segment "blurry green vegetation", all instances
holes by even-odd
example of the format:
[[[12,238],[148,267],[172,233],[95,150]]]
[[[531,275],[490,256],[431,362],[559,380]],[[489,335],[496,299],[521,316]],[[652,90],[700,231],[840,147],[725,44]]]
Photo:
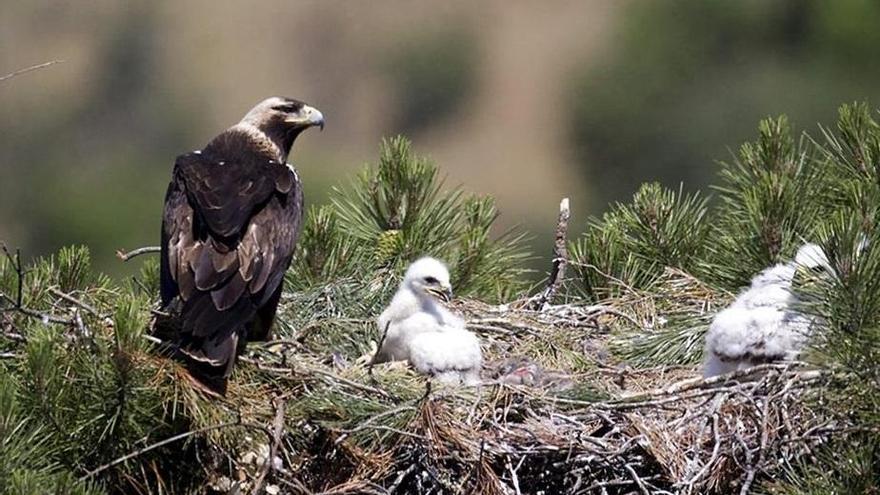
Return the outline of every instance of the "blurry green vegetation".
[[[392,47],[383,65],[385,74],[389,79],[399,100],[399,106],[396,110],[395,131],[412,135],[428,127],[439,124],[458,112],[475,90],[478,60],[478,46],[472,34],[463,26],[433,32],[414,34],[410,40],[401,40]]]
[[[192,132],[194,116],[183,111],[162,75],[157,49],[156,11],[143,4],[123,11],[108,28],[95,33],[99,40],[95,63],[101,69],[83,97],[58,101],[46,101],[41,111],[22,120],[0,122],[0,221],[19,225],[25,232],[18,242],[31,255],[47,254],[65,245],[83,243],[92,246],[97,265],[119,274],[124,268],[114,260],[115,249],[142,243],[144,239],[157,239],[164,191],[173,163],[173,157],[197,142]],[[53,77],[49,72],[36,77]],[[0,238],[10,241],[1,231]]]
[[[864,0],[825,1],[815,0],[751,0],[743,2],[685,0],[674,2],[633,2],[622,17],[622,26],[603,62],[577,74],[573,85],[570,142],[590,181],[596,185],[595,207],[631,194],[643,180],[655,180],[672,187],[683,181],[697,189],[705,187],[714,175],[713,159],[724,158],[727,145],[745,140],[756,119],[783,113],[810,129],[816,122],[829,120],[840,100],[880,99],[880,65],[873,62],[880,35],[874,24],[880,13],[880,3]]]

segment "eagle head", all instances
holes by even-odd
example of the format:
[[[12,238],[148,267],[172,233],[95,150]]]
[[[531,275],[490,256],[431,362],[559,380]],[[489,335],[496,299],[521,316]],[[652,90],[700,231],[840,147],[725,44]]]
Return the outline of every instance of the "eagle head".
[[[270,97],[257,104],[246,114],[239,124],[257,129],[274,143],[285,157],[289,154],[291,146],[298,135],[306,129],[313,126],[324,127],[324,117],[320,111],[298,100],[284,97]]]
[[[415,294],[424,294],[441,300],[447,303],[452,297],[452,290],[450,280],[450,275],[446,267],[443,263],[436,259],[428,257],[424,257],[412,263],[405,274],[403,284],[407,285]]]

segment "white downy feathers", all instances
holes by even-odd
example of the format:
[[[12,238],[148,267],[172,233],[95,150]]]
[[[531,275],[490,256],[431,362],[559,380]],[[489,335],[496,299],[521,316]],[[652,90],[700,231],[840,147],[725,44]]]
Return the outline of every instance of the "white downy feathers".
[[[798,300],[792,290],[792,283],[798,270],[805,270],[809,272],[827,272],[831,270],[825,254],[820,247],[814,244],[805,244],[799,250],[794,260],[765,269],[753,278],[750,287],[740,294],[730,306],[716,315],[706,336],[705,358],[703,370],[704,377],[710,377],[748,368],[763,363],[796,357],[808,339],[813,323],[812,318],[797,311],[795,307]]]
[[[448,301],[451,296],[451,288],[448,270],[442,262],[432,258],[420,258],[409,267],[399,288],[389,305],[382,313],[377,321],[380,332],[384,332],[385,338],[374,359],[376,363],[406,359],[418,372],[435,377],[439,381],[472,385],[479,383],[482,357],[479,341],[475,334],[466,330],[464,321],[447,310],[439,301]]]

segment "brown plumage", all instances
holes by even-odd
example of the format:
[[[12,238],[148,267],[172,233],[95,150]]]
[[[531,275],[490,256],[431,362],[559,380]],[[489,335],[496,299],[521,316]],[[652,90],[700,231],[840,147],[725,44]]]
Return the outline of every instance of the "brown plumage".
[[[247,340],[267,340],[281,294],[284,274],[290,263],[301,224],[303,200],[301,184],[295,171],[285,161],[298,134],[312,125],[323,126],[323,117],[320,112],[296,100],[275,97],[262,101],[238,123],[214,138],[204,149],[178,156],[166,195],[161,238],[161,297],[163,306],[172,318],[157,327],[171,332],[181,354],[195,378],[219,393],[223,393],[237,354]]]

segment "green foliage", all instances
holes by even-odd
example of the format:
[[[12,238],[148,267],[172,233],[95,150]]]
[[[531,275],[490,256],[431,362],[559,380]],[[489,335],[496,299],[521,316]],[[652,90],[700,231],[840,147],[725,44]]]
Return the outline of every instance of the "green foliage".
[[[435,167],[427,158],[415,156],[412,152],[410,142],[399,137],[383,142],[377,167],[364,169],[359,175],[350,191],[338,190],[333,200],[342,228],[356,238],[370,245],[378,246],[379,235],[387,231],[398,231],[402,238],[398,243],[399,249],[393,257],[409,259],[431,251],[441,252],[454,244],[462,219],[462,192],[458,190],[444,192]]]
[[[138,277],[135,280],[145,296],[152,296],[159,293],[160,289],[160,265],[158,257],[153,257],[145,260],[141,266]]]
[[[393,93],[399,96],[396,118],[397,129],[402,132],[417,132],[437,122],[455,115],[467,102],[476,85],[477,61],[477,41],[467,29],[455,28],[432,33],[422,33],[403,43],[397,43],[388,52],[388,58],[385,64],[386,72],[394,89]]]
[[[323,205],[319,207],[311,206],[307,212],[303,231],[298,242],[299,255],[295,267],[295,272],[298,279],[295,283],[297,287],[311,287],[325,281],[352,275],[356,272],[356,268],[364,263],[368,251],[359,247],[353,236],[346,235],[339,225],[339,220],[332,205]]]
[[[167,476],[186,467],[188,461],[179,457],[180,447],[157,450],[159,457],[138,459],[105,469],[88,483],[75,481],[90,471],[149,444],[179,432],[188,424],[175,420],[168,410],[178,407],[172,391],[158,380],[162,371],[149,356],[149,342],[144,338],[153,294],[146,295],[134,287],[114,288],[105,276],[93,273],[86,248],[66,248],[56,255],[24,267],[24,303],[29,312],[44,312],[58,320],[69,319],[70,324],[12,311],[4,313],[8,324],[25,342],[15,342],[16,359],[4,360],[6,367],[0,368],[0,419],[6,451],[0,452],[0,476],[20,493],[96,493],[99,487],[111,493],[154,492],[160,487],[173,494],[200,481],[190,476]],[[7,260],[1,264],[3,285],[0,289],[6,296],[18,289],[14,264]]]
[[[844,209],[849,214],[853,214],[860,220],[863,229],[869,229],[876,225],[878,218],[877,212],[880,205],[880,127],[872,117],[870,108],[864,102],[841,106],[837,127],[837,133],[823,127],[824,146],[819,144],[827,162],[828,175],[823,192],[823,201],[834,209]]]
[[[721,203],[715,214],[713,238],[717,241],[711,244],[711,266],[705,270],[708,276],[726,288],[733,289],[746,285],[753,276],[761,270],[793,255],[805,238],[811,238],[813,229],[823,211],[819,197],[822,178],[811,157],[811,151],[803,140],[796,145],[786,118],[762,120],[759,126],[759,137],[755,142],[744,144],[733,163],[722,163],[721,184],[715,188],[719,193]]]
[[[767,482],[761,489],[761,493],[768,495],[826,495],[830,494],[863,495],[874,495],[880,485],[880,447],[875,439],[867,439],[862,436],[845,442],[836,442],[821,449],[816,462],[799,461],[795,466],[789,467],[781,479]]]
[[[405,406],[389,412],[387,403],[377,400],[364,400],[352,401],[351,397],[338,391],[327,388],[304,397],[292,405],[296,414],[327,427],[352,431],[352,438],[358,446],[367,449],[385,448],[392,447],[395,441],[403,437],[398,432],[405,430],[416,415],[415,401],[412,402],[413,406]],[[380,430],[363,427],[367,425],[378,425],[384,429]]]
[[[498,214],[491,199],[466,196],[461,189],[444,190],[435,165],[429,160],[413,153],[410,142],[400,136],[382,142],[378,165],[364,169],[347,189],[335,189],[331,205],[310,209],[299,243],[299,250],[291,281],[296,287],[304,288],[346,277],[372,280],[385,269],[397,274],[419,256],[435,256],[447,262],[453,275],[453,285],[458,293],[495,301],[510,297],[526,289],[521,262],[527,257],[522,247],[523,236],[508,232],[495,239],[491,237],[491,229]]]
[[[615,352],[629,363],[645,365],[687,364],[699,361],[702,339],[715,311],[705,312],[706,307],[720,308],[727,304],[727,293],[737,291],[762,269],[791,258],[801,243],[821,241],[839,276],[813,281],[797,289],[830,328],[819,337],[826,362],[847,363],[864,384],[876,383],[867,364],[877,360],[876,344],[880,290],[873,252],[880,194],[878,175],[880,129],[863,103],[842,106],[836,134],[824,129],[825,144],[807,139],[795,142],[785,118],[762,120],[757,141],[744,144],[734,162],[722,164],[718,203],[707,214],[704,203],[683,207],[680,215],[665,214],[681,229],[651,229],[652,208],[645,208],[646,198],[660,198],[670,205],[671,194],[661,195],[657,186],[644,186],[630,207],[618,205],[593,224],[583,238],[571,248],[578,272],[590,296],[625,295],[626,299],[648,298],[654,301],[653,311],[663,316],[663,325],[630,329],[614,342]],[[698,290],[683,278],[657,277],[660,269],[667,266],[680,268],[708,284]],[[655,241],[653,232],[668,232],[665,238],[687,240],[681,250],[690,257],[676,256],[671,244]]]
[[[694,365],[702,359],[704,338],[715,312],[730,303],[730,294],[711,286],[689,274],[676,269],[668,269],[647,288],[642,290],[632,290],[609,303],[627,308],[628,313],[634,313],[634,320],[620,323],[617,337],[611,341],[611,350],[623,361],[638,367],[648,367],[672,365]]]
[[[464,212],[463,227],[458,237],[452,274],[459,294],[494,301],[504,301],[513,298],[524,288],[522,278],[525,271],[520,268],[528,257],[522,247],[526,234],[516,234],[509,230],[494,240],[491,237],[491,228],[498,215],[493,199],[486,197],[472,197],[465,201],[463,207]]]
[[[690,189],[702,189],[714,181],[715,169],[707,160],[722,156],[726,147],[749,139],[755,122],[764,116],[784,113],[807,128],[831,115],[839,101],[867,98],[877,103],[880,89],[876,82],[880,65],[864,63],[877,45],[880,34],[865,25],[880,12],[878,3],[862,0],[834,2],[819,0],[752,0],[737,2],[685,0],[676,2],[634,2],[621,7],[620,24],[602,60],[589,59],[575,75],[567,101],[571,121],[568,139],[598,206],[628,195],[646,176],[670,186],[684,181]]]
[[[0,495],[21,495],[51,493],[77,495],[98,495],[99,491],[85,483],[78,482],[58,461],[59,449],[51,441],[51,435],[23,409],[19,401],[20,387],[13,376],[0,368],[0,477],[3,481],[0,485]]]
[[[825,144],[816,143],[824,155],[827,175],[822,198],[829,214],[816,219],[816,237],[827,255],[832,274],[819,276],[797,288],[805,311],[816,316],[819,328],[812,340],[810,359],[831,366],[836,372],[835,379],[827,388],[828,400],[841,416],[864,430],[821,450],[816,463],[801,462],[791,467],[782,480],[766,485],[766,492],[772,494],[875,493],[880,482],[880,374],[877,365],[880,359],[880,234],[876,224],[880,158],[880,129],[865,104],[854,104],[841,107],[836,134],[823,128]]]
[[[24,307],[35,313],[44,312],[67,324],[14,311],[9,302],[20,289],[14,261],[0,257],[0,289],[3,293],[0,345],[12,355],[0,361],[0,454],[0,493],[36,493],[37,487],[53,487],[57,493],[187,493],[207,483],[199,464],[204,443],[236,453],[251,446],[244,429],[214,430],[202,440],[164,447],[100,471],[89,486],[76,480],[126,454],[182,432],[233,421],[244,411],[258,418],[265,414],[265,398],[280,389],[294,394],[288,403],[287,422],[298,426],[287,438],[301,452],[336,449],[336,442],[316,437],[331,429],[351,439],[338,445],[394,457],[396,447],[412,439],[402,434],[418,422],[424,383],[404,370],[389,370],[377,379],[350,362],[367,354],[382,336],[373,321],[396,287],[402,270],[416,257],[430,254],[448,262],[458,294],[484,301],[508,301],[524,294],[522,236],[510,232],[492,237],[498,213],[492,200],[445,189],[432,162],[413,153],[409,141],[399,137],[383,142],[378,163],[360,173],[349,188],[336,190],[331,204],[309,209],[279,312],[277,342],[253,346],[231,385],[248,391],[235,402],[211,401],[173,377],[174,366],[156,357],[144,335],[159,282],[155,259],[144,264],[136,284],[117,286],[91,270],[88,250],[73,247],[27,266],[22,288]],[[757,272],[792,255],[803,241],[820,242],[828,256],[832,275],[814,275],[795,288],[819,326],[808,358],[834,370],[834,379],[822,393],[835,403],[840,422],[865,427],[844,457],[820,456],[818,466],[795,464],[784,479],[764,487],[772,493],[857,493],[876,482],[880,398],[880,232],[876,225],[880,203],[880,129],[865,105],[843,106],[835,132],[824,130],[824,142],[794,139],[785,118],[762,120],[757,141],[743,145],[734,162],[722,165],[719,201],[711,207],[703,196],[644,184],[632,199],[591,220],[584,235],[571,245],[572,268],[588,298],[616,318],[609,340],[615,356],[634,366],[693,364],[700,359],[704,333],[713,315]],[[583,336],[564,325],[517,341],[543,363],[564,363],[567,373],[588,373],[596,366],[582,352]],[[606,391],[580,385],[567,394],[584,401],[605,398]],[[270,354],[282,360],[280,371],[269,371],[259,359]],[[353,387],[370,398],[352,396],[345,387]]]
[[[711,322],[704,316],[682,315],[668,320],[662,328],[648,332],[636,332],[619,342],[615,342],[612,348],[620,358],[634,366],[641,367],[661,366],[670,364],[691,365],[697,364],[702,361],[705,335]]]
[[[705,219],[708,202],[698,194],[684,194],[680,188],[677,193],[654,183],[642,185],[630,204],[617,204],[599,220],[593,219],[583,237],[571,246],[574,268],[588,296],[597,299],[616,293],[622,288],[647,288],[668,266],[692,271],[704,250],[709,227]]]
[[[92,272],[89,249],[84,246],[62,247],[57,256],[57,279],[58,289],[64,292],[69,292],[74,290],[78,287],[82,287],[90,285],[98,285],[98,281]],[[105,279],[100,282],[106,282]]]
[[[815,313],[825,323],[815,343],[820,354],[847,370],[855,378],[849,391],[856,397],[880,396],[880,377],[876,364],[880,357],[880,232],[875,221],[880,204],[877,200],[880,187],[880,127],[871,117],[867,106],[862,103],[841,107],[837,135],[825,131],[826,144],[824,148],[829,172],[825,198],[833,212],[818,225],[817,235],[828,257],[835,276],[822,278],[805,289],[804,299],[809,301],[807,310]],[[866,411],[876,411],[876,400],[861,405],[856,401],[849,401],[854,407]],[[872,421],[880,425],[880,415],[872,413]]]

